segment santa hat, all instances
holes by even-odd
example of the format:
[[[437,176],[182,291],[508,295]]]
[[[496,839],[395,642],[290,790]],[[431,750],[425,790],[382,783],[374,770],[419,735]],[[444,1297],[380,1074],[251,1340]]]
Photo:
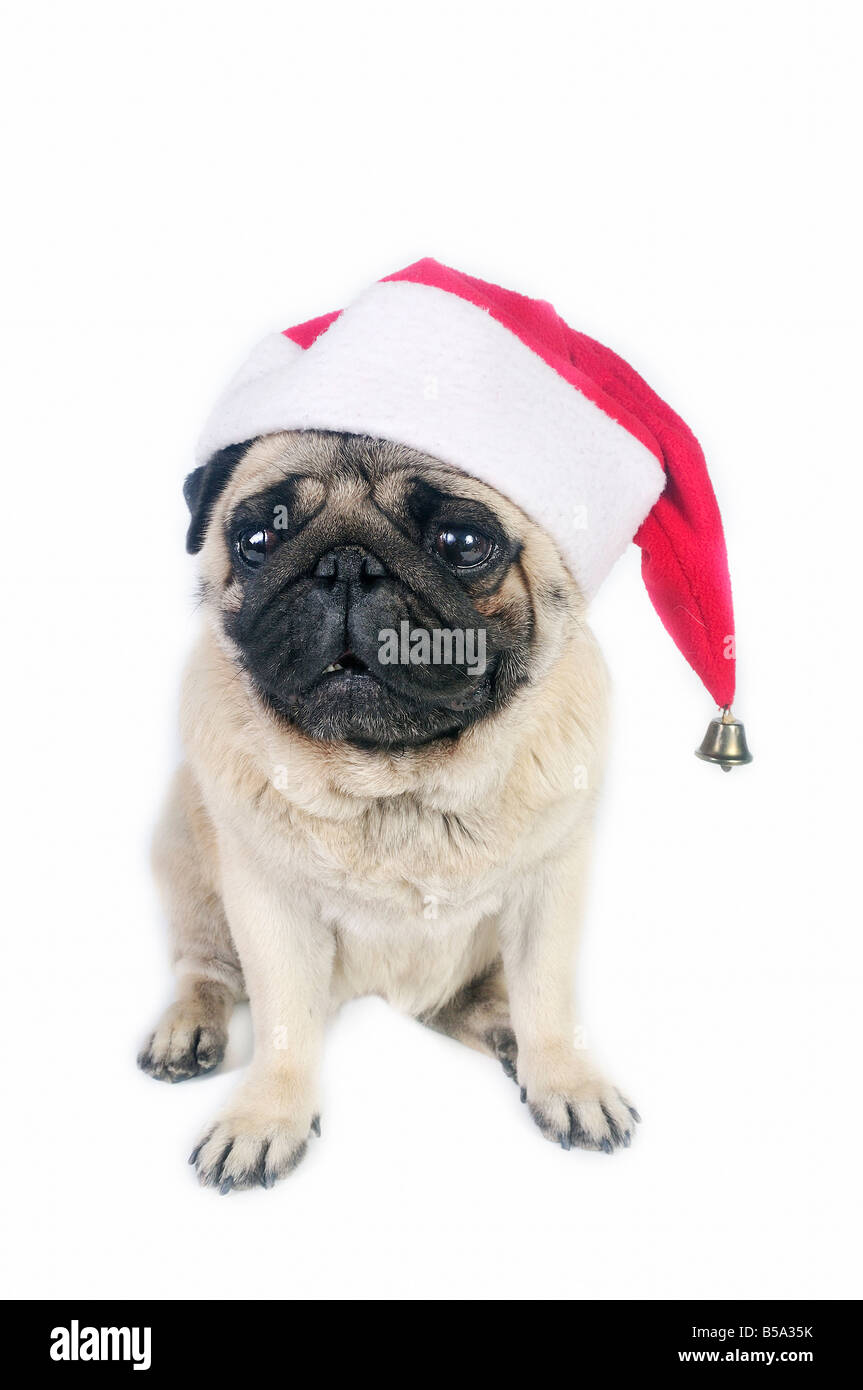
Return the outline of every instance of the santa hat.
[[[729,713],[735,686],[734,627],[730,583],[722,523],[701,448],[689,428],[620,357],[591,338],[568,327],[551,306],[424,259],[375,284],[348,307],[264,338],[222,395],[208,421],[199,446],[199,463],[229,445],[284,430],[325,429],[389,439],[423,451],[496,487],[547,528],[557,542],[583,593],[589,599],[632,539],[642,548],[642,573],[649,596],[667,631],[723,712],[716,735],[727,756],[699,751],[724,767],[750,759],[733,730],[743,730]]]

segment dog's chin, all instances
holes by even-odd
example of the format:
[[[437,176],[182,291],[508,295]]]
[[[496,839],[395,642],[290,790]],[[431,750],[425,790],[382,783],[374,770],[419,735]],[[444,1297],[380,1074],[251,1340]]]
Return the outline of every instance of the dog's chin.
[[[412,698],[409,693],[392,689],[365,667],[347,667],[327,671],[306,690],[299,692],[268,689],[258,686],[259,693],[271,711],[284,722],[312,739],[325,743],[343,743],[362,748],[388,750],[423,746],[437,740],[455,738],[492,708],[491,674],[479,681],[467,695],[433,702]]]

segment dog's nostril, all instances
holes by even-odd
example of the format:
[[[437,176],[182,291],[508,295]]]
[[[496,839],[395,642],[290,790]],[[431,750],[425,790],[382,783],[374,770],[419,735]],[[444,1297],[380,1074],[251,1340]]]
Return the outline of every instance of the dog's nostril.
[[[322,557],[318,562],[315,571],[315,577],[322,578],[336,578],[337,559],[336,553],[331,551]]]
[[[370,581],[382,577],[387,573],[385,567],[377,557],[359,546],[344,546],[332,550],[323,555],[317,563],[314,573],[316,578],[340,582]]]
[[[377,557],[367,551],[363,559],[362,572],[363,577],[368,578],[377,578],[385,576],[386,570],[382,563]]]

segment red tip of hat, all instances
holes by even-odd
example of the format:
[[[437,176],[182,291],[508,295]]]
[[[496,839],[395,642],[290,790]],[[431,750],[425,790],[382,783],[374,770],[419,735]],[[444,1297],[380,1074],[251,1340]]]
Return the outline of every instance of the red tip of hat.
[[[580,333],[570,331],[572,358],[601,386],[602,390],[640,420],[657,442],[666,476],[666,487],[633,538],[642,550],[642,574],[648,594],[666,630],[719,706],[731,705],[735,688],[735,653],[733,608],[726,547],[720,513],[700,445],[690,429],[626,362],[602,345]]]

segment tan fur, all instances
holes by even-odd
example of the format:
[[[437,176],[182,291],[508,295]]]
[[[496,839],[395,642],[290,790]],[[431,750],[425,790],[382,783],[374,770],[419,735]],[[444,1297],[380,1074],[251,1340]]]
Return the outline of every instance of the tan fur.
[[[317,1068],[326,1017],[346,999],[371,993],[499,1058],[517,1079],[544,1134],[563,1143],[606,1148],[629,1139],[634,1113],[576,1046],[571,974],[589,852],[592,813],[601,776],[607,678],[577,590],[548,536],[494,490],[459,475],[460,489],[490,504],[522,542],[520,559],[486,610],[529,594],[536,621],[530,680],[500,712],[468,728],[459,738],[392,753],[314,742],[268,713],[239,669],[219,621],[220,606],[234,603],[222,522],[241,498],[263,490],[297,465],[298,436],[275,436],[258,442],[239,466],[215,509],[201,558],[209,619],[184,677],[181,724],[186,754],[157,837],[156,868],[170,916],[181,997],[150,1043],[148,1070],[168,1077],[202,1069],[188,1050],[198,1028],[208,1057],[214,1032],[223,1034],[231,1002],[248,990],[255,1027],[255,1055],[247,1080],[196,1153],[201,1178],[228,1187],[270,1182],[297,1163],[318,1113]],[[426,477],[453,476],[444,466],[428,459]],[[304,485],[310,507],[321,503],[314,480]],[[383,496],[399,463],[394,448],[391,472],[378,483]]]

